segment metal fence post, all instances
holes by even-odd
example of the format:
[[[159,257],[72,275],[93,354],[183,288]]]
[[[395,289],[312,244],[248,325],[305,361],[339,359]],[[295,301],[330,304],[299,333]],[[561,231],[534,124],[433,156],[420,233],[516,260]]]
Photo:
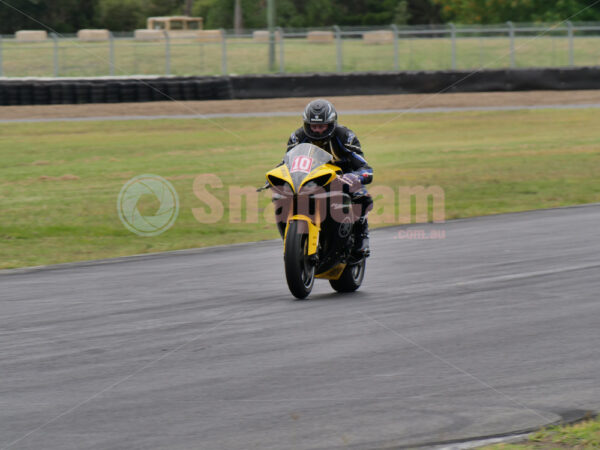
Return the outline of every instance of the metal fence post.
[[[484,64],[484,56],[483,41],[484,37],[480,35],[479,38],[479,62],[480,68],[483,68]]]
[[[138,49],[137,45],[134,45],[132,46],[133,50],[133,73],[137,74],[138,72],[139,74],[138,67]]]
[[[515,28],[513,22],[509,21],[507,22],[506,22],[509,28],[510,48],[510,67],[513,68],[516,66],[515,55]]]
[[[0,36],[0,76],[4,76],[3,69],[3,39],[1,34]]]
[[[398,35],[399,33],[398,28],[396,24],[392,24],[391,27],[392,30],[394,35],[394,69],[395,71],[399,71],[399,40]]]
[[[408,70],[410,70],[413,66],[413,36],[410,36],[409,38],[408,36],[409,55],[409,59]]]
[[[170,75],[171,73],[171,56],[170,37],[168,31],[164,30],[163,32],[165,37],[165,71],[166,75]]]
[[[275,38],[275,0],[267,0],[267,16],[269,39],[269,71],[275,71],[275,47],[276,43]]]
[[[59,74],[59,46],[58,37],[56,33],[51,33],[51,35],[53,42],[53,76],[58,78]]]
[[[114,41],[114,37],[113,33],[109,31],[109,72],[111,76],[115,76],[115,54]]]
[[[567,21],[566,23],[568,31],[568,38],[569,42],[568,46],[569,60],[569,64],[572,68],[574,65],[574,32],[573,25],[571,21]]]
[[[285,58],[284,39],[284,32],[282,28],[277,26],[275,34],[276,40],[278,39],[279,43],[279,72],[281,73],[285,73],[285,63],[284,56]]]
[[[456,70],[457,66],[456,37],[456,28],[454,24],[453,23],[449,23],[449,24],[451,31],[451,66],[452,70]]]
[[[225,30],[221,28],[221,41],[222,45],[221,66],[222,75],[227,75],[228,70],[227,65],[227,52],[226,37]]]
[[[341,30],[339,26],[335,25],[333,27],[335,34],[337,57],[336,56],[337,64],[337,72],[342,72],[343,68],[343,56],[342,41]]]
[[[552,66],[556,65],[556,38],[552,36],[550,36],[551,41],[552,45],[552,60],[551,64]]]

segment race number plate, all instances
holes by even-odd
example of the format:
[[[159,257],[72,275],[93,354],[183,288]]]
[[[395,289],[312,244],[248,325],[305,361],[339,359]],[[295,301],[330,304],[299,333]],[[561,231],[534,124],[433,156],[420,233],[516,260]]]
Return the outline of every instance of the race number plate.
[[[293,161],[291,169],[291,172],[299,172],[310,173],[313,161],[313,159],[309,157],[305,156],[297,156]]]

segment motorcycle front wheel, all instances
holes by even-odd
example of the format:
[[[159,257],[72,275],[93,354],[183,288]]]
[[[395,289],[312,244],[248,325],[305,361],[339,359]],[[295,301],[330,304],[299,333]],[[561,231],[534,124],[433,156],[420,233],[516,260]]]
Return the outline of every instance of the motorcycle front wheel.
[[[286,278],[289,289],[294,296],[299,299],[304,299],[311,293],[314,282],[315,274],[315,266],[311,263],[307,254],[308,250],[308,234],[300,232],[298,228],[299,222],[295,221],[290,223],[286,235],[284,259]]]

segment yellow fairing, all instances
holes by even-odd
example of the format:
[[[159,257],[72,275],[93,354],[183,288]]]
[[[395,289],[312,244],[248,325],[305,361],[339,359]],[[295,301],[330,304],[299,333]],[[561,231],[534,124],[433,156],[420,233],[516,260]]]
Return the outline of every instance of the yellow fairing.
[[[329,180],[325,183],[323,183],[323,187],[328,184],[336,178],[337,172],[342,170],[339,167],[332,164],[324,164],[311,172],[302,182],[302,186],[309,182],[315,179],[325,175],[329,175],[330,176]]]
[[[286,227],[284,238],[284,249],[285,247],[285,240],[287,237],[287,230],[288,232],[290,222],[295,220],[299,221],[303,221],[307,223],[308,231],[308,251],[307,255],[312,255],[316,253],[318,245],[320,228],[312,222],[312,221],[309,217],[302,215],[295,215],[290,218]]]
[[[343,272],[346,267],[346,264],[340,264],[336,266],[327,271],[322,273],[315,276],[316,278],[334,280],[338,280],[341,276]]]
[[[289,184],[295,192],[291,175],[287,166],[283,165],[269,171],[266,175],[267,181],[272,185],[271,177],[278,178],[283,180]]]
[[[329,175],[329,178],[326,183],[323,183],[324,186],[330,183],[337,176],[337,172],[342,171],[339,167],[332,164],[325,164],[320,166],[314,170],[302,180],[301,186],[317,178],[325,175]],[[273,184],[271,177],[285,181],[291,186],[294,192],[297,192],[296,188],[293,184],[291,175],[287,166],[282,165],[266,173],[267,180],[272,186]]]

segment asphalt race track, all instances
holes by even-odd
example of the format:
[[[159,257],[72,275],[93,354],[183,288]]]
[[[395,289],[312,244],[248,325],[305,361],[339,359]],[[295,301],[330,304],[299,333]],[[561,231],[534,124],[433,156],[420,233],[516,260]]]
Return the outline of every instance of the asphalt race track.
[[[352,295],[337,295],[321,280],[308,301],[293,301],[284,281],[280,243],[276,241],[31,270],[4,271],[0,275],[0,449],[308,449],[409,447],[521,430],[552,422],[569,413],[600,410],[600,204],[374,231],[372,240],[373,253],[362,290]],[[445,240],[407,239],[406,231],[446,231]]]

